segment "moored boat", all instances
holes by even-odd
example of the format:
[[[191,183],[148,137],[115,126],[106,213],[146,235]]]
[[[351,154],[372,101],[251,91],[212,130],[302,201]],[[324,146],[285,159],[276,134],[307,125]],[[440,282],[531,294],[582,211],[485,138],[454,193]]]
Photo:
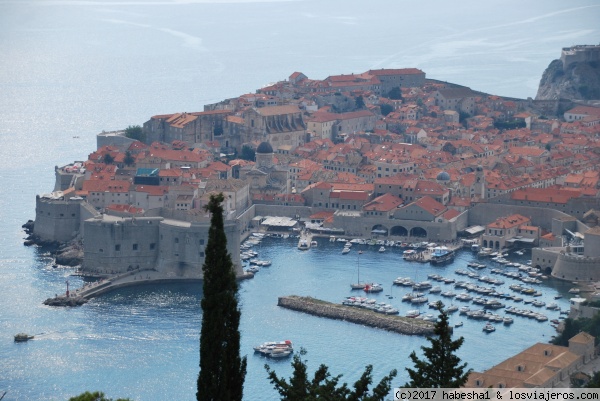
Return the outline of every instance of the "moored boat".
[[[455,255],[454,251],[444,246],[435,247],[431,254],[430,263],[433,264],[441,264],[452,261]]]

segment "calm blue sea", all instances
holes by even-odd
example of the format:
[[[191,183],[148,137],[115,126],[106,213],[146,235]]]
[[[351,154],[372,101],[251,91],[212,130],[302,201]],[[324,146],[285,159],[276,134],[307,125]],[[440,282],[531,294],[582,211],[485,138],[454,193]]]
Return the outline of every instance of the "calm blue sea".
[[[470,0],[454,4],[439,0],[420,4],[382,1],[346,1],[76,0],[0,1],[0,280],[0,395],[6,392],[4,400],[63,400],[87,390],[102,390],[110,397],[128,397],[137,400],[194,400],[198,363],[201,289],[192,285],[134,288],[108,294],[76,309],[51,309],[42,305],[43,299],[65,290],[65,281],[78,286],[71,269],[54,269],[44,250],[24,247],[21,224],[34,217],[35,195],[53,190],[54,166],[85,159],[95,148],[95,133],[141,124],[154,114],[202,110],[204,104],[247,93],[299,70],[315,80],[342,73],[358,73],[373,68],[419,67],[430,77],[468,85],[474,89],[507,96],[534,97],[543,70],[564,46],[599,43],[600,6],[593,0],[526,2],[511,0],[481,2]],[[340,246],[323,243],[308,252],[297,251],[294,240],[266,240],[258,252],[274,264],[241,285],[242,323],[242,349],[249,361],[245,392],[247,400],[277,400],[263,367],[265,360],[252,354],[252,346],[263,341],[289,339],[308,350],[307,359],[312,371],[322,362],[351,382],[359,377],[366,364],[373,364],[376,380],[396,367],[400,373],[395,385],[403,384],[408,353],[425,343],[422,338],[402,336],[346,323],[321,319],[277,308],[277,296],[290,294],[309,295],[337,302],[349,294],[348,285],[355,275],[356,253],[342,256]],[[549,324],[518,319],[512,327],[499,327],[495,333],[483,335],[480,324],[466,321],[456,333],[467,339],[459,354],[474,369],[483,370],[536,342],[548,340],[553,331]],[[378,297],[402,308],[399,288],[390,288],[396,276],[426,277],[433,267],[403,263],[398,252],[379,253],[368,249],[360,259],[364,277],[388,286]],[[569,287],[551,281],[541,286],[546,300]],[[434,269],[450,276],[471,257],[463,253],[453,265]],[[21,330],[37,335],[34,342],[13,344],[13,335]],[[280,375],[290,376],[289,361],[271,362]]]

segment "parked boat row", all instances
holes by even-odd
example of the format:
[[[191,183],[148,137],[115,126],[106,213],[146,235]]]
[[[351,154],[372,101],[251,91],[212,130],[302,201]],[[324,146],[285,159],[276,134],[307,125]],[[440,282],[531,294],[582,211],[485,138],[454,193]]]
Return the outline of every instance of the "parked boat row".
[[[357,307],[372,310],[379,313],[390,315],[395,315],[399,314],[399,311],[391,305],[386,303],[381,302],[377,303],[375,299],[362,297],[356,297],[350,296],[343,300],[342,303],[343,305]]]

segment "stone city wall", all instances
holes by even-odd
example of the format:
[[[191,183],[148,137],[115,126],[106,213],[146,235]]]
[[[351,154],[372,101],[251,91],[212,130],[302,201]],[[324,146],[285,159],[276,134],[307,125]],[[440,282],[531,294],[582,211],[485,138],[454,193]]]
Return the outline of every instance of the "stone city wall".
[[[559,253],[557,256],[556,262],[552,271],[552,276],[560,279],[572,281],[596,281],[600,280],[600,257],[588,257],[576,255]]]
[[[110,220],[105,220],[101,218],[86,220],[84,224],[85,235],[84,246],[84,258],[81,271],[92,274],[109,274],[122,273],[136,269],[151,269],[155,267],[157,259],[159,246],[159,224],[162,218],[158,217],[130,218],[120,219],[116,221]]]
[[[37,195],[36,198],[36,214],[33,234],[43,241],[54,242],[52,241],[63,242],[67,242],[73,239],[80,231],[80,206],[81,200],[73,200],[51,199]]]

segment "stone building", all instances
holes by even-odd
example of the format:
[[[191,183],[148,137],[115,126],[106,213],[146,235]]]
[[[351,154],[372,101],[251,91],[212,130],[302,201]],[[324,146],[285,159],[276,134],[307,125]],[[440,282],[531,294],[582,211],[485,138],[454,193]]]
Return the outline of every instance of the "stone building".
[[[581,332],[569,340],[569,346],[567,347],[543,343],[538,343],[496,365],[484,372],[472,372],[469,376],[465,387],[470,388],[548,388],[557,387],[561,381],[568,380],[571,374],[578,372],[584,365],[595,358],[594,351],[594,337],[585,332]]]
[[[263,142],[258,145],[255,153],[256,161],[255,165],[250,165],[240,168],[239,173],[240,179],[248,182],[250,187],[249,191],[251,197],[255,194],[266,194],[270,195],[286,193],[290,193],[290,188],[289,169],[274,164],[274,157],[273,148],[269,142]]]
[[[247,142],[258,140],[268,142],[273,149],[277,149],[284,146],[294,148],[306,142],[306,126],[303,120],[302,112],[297,105],[284,105],[259,108],[255,107],[247,110],[243,115],[247,132]]]

